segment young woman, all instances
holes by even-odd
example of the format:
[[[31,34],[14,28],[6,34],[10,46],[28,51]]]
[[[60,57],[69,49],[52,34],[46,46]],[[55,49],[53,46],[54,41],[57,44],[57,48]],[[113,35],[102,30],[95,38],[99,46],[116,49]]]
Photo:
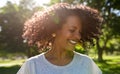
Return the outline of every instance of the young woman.
[[[98,67],[93,61],[91,58],[85,55],[78,53],[74,51],[75,47],[75,45],[79,43],[80,44],[85,46],[87,41],[88,42],[92,44],[93,44],[93,39],[97,39],[101,33],[101,27],[102,19],[100,16],[98,11],[89,7],[81,5],[72,5],[65,3],[59,3],[52,6],[45,10],[38,12],[35,13],[32,18],[27,21],[26,22],[24,28],[23,38],[27,40],[29,45],[37,45],[38,47],[38,49],[42,50],[49,49],[49,50],[43,53],[30,58],[26,61],[25,62],[17,73],[18,74],[102,74],[101,70]]]

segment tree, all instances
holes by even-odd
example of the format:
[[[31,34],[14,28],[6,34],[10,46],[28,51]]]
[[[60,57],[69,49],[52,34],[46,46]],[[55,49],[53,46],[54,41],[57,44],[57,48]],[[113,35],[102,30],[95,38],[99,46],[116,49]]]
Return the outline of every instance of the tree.
[[[1,47],[0,49],[5,51],[14,52],[26,52],[26,49],[30,49],[29,48],[25,43],[24,45],[22,37],[23,29],[23,25],[26,20],[31,17],[32,14],[36,11],[42,9],[42,7],[36,7],[33,5],[32,4],[32,0],[31,2],[27,0],[28,1],[26,2],[26,0],[21,0],[20,4],[18,5],[14,4],[9,1],[7,3],[4,7],[0,8],[0,26],[2,29],[0,32],[0,47]],[[30,3],[26,3],[28,2]]]
[[[107,45],[110,40],[114,38],[118,38],[120,35],[120,30],[119,29],[120,25],[119,24],[120,16],[119,16],[113,12],[117,12],[115,11],[120,9],[120,7],[118,3],[120,2],[119,0],[100,0],[102,1],[98,0],[87,0],[87,5],[88,5],[99,10],[102,14],[105,22],[103,23],[102,28],[103,34],[100,39],[95,40],[98,42],[96,42],[98,51],[98,60],[101,61],[103,60],[102,53],[103,55],[103,50],[106,50],[107,49]],[[101,42],[103,42],[102,46],[101,43]]]
[[[22,50],[22,43],[23,45],[22,39],[20,35],[23,33],[21,32],[23,27],[22,24],[23,23],[20,19],[18,15],[20,15],[18,13],[19,9],[18,11],[18,6],[16,4],[12,4],[12,3],[8,1],[6,6],[2,8],[1,7],[2,14],[1,12],[0,19],[1,19],[0,22],[2,28],[0,41],[1,43],[1,44],[5,45],[4,50],[8,50],[10,53],[10,51],[13,52]]]

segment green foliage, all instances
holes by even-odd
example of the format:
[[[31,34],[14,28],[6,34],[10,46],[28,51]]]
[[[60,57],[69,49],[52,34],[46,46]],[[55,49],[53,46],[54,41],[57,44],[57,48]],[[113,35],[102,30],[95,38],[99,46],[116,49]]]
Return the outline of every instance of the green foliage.
[[[97,40],[97,49],[99,50],[98,53],[99,57],[98,58],[102,60],[102,53],[105,49],[106,52],[111,52],[116,51],[116,46],[118,47],[117,50],[119,50],[120,51],[119,49],[120,45],[117,45],[113,42],[111,43],[110,41],[114,39],[115,41],[119,42],[119,40],[118,40],[120,37],[120,28],[119,30],[120,25],[119,24],[120,16],[114,12],[119,11],[120,11],[120,6],[118,5],[120,1],[120,0],[87,0],[85,1],[87,5],[97,9],[101,12],[101,14],[104,19],[104,23],[102,25],[102,33],[103,33],[100,38],[101,39]]]
[[[15,51],[16,47],[19,49],[19,47],[22,48],[22,38],[21,37],[23,25],[22,27],[22,19],[21,21],[16,11],[13,11],[9,12],[11,11],[4,13],[1,13],[0,20],[1,18],[0,22],[1,28],[2,26],[2,31],[0,33],[1,34],[0,39],[1,44],[0,45],[3,46],[4,44],[5,47],[4,48],[9,50],[14,49]]]
[[[26,52],[27,49],[29,49],[27,45],[23,43],[22,35],[23,31],[23,25],[26,20],[31,17],[34,12],[42,9],[42,7],[36,7],[34,6],[34,2],[29,0],[21,0],[19,4],[19,5],[14,4],[9,1],[7,3],[4,7],[0,8],[0,27],[2,28],[0,32],[0,50],[2,50],[10,52]]]
[[[75,47],[75,51],[81,53],[85,54],[86,52],[86,51],[80,44],[76,44]]]

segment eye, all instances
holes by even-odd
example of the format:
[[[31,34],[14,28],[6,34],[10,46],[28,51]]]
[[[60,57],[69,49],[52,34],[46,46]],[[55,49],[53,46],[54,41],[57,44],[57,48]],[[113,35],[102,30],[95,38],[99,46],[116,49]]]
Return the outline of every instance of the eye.
[[[72,33],[76,31],[73,29],[68,30]]]
[[[80,36],[82,32],[79,32]]]
[[[80,37],[82,34],[80,31],[79,33]]]

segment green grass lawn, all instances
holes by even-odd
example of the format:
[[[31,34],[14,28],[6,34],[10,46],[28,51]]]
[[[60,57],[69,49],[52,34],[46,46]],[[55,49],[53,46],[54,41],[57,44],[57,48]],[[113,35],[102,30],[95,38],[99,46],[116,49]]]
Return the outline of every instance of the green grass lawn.
[[[20,65],[22,65],[24,61],[25,60],[13,60],[7,59],[9,60],[0,60],[0,74],[16,74],[16,73],[20,67]]]
[[[102,70],[103,74],[120,74],[120,56],[104,56],[105,61],[100,63],[96,61],[95,61],[100,68]],[[1,60],[0,61],[0,74],[16,74],[16,72],[17,72],[24,61],[25,60],[3,60],[5,61]]]
[[[104,56],[105,61],[100,63],[96,61],[96,62],[100,68],[102,70],[103,74],[120,74],[120,56]]]

